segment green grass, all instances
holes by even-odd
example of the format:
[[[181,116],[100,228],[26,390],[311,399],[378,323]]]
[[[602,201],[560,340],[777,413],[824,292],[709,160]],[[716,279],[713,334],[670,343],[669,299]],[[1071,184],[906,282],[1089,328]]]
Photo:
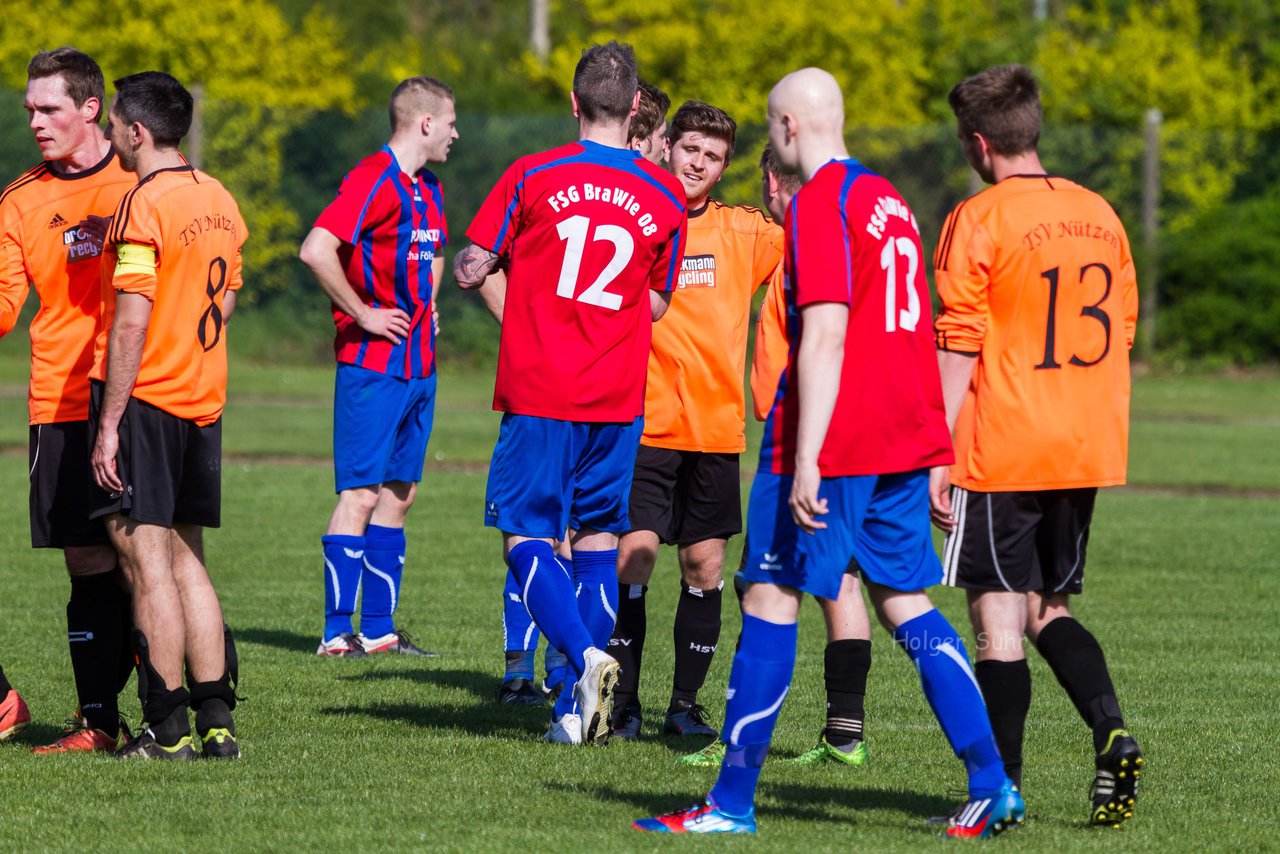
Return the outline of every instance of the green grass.
[[[634,817],[679,805],[706,791],[714,773],[673,764],[686,747],[658,737],[653,719],[642,742],[594,750],[541,745],[546,713],[491,702],[501,672],[498,536],[480,526],[485,463],[496,431],[489,375],[445,371],[424,486],[409,522],[410,551],[399,621],[444,656],[437,660],[322,661],[313,655],[322,622],[318,540],[334,500],[328,462],[332,368],[233,366],[235,397],[227,414],[223,528],[207,535],[209,564],[240,645],[245,702],[236,713],[246,758],[236,764],[123,764],[102,756],[34,757],[25,748],[53,737],[75,701],[64,641],[65,574],[57,554],[26,545],[25,396],[8,349],[0,360],[0,447],[0,511],[13,522],[0,532],[0,661],[31,705],[36,721],[17,743],[0,745],[0,845],[9,850],[593,850],[907,850],[946,845],[920,819],[953,806],[964,775],[931,718],[908,662],[878,629],[867,704],[871,765],[865,769],[765,767],[759,807],[762,834],[755,839],[673,841],[637,835],[625,826]],[[1081,616],[1105,646],[1128,718],[1151,760],[1136,820],[1119,832],[1084,828],[1091,764],[1089,736],[1048,670],[1032,656],[1035,692],[1026,745],[1029,826],[994,843],[1004,850],[1264,849],[1274,846],[1274,806],[1280,796],[1280,742],[1273,709],[1280,675],[1273,610],[1280,597],[1275,456],[1280,378],[1139,378],[1135,388],[1133,481],[1150,489],[1111,490],[1099,499]],[[805,606],[795,684],[780,721],[774,755],[796,755],[811,745],[822,722],[822,626],[817,607]],[[672,662],[668,625],[675,598],[674,561],[664,553],[653,585],[643,701],[653,711],[663,704]],[[717,656],[703,700],[719,708],[739,617],[726,606],[723,653]],[[967,624],[958,592],[940,590],[935,599],[958,627]]]

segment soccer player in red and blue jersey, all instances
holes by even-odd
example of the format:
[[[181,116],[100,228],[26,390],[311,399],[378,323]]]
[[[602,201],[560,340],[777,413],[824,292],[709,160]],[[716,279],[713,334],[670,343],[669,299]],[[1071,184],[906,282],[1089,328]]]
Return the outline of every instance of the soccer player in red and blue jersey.
[[[565,653],[578,682],[558,706],[546,740],[563,743],[605,743],[618,664],[604,652],[615,620],[617,537],[630,528],[627,511],[632,471],[642,429],[645,382],[652,323],[665,313],[682,259],[686,221],[683,190],[671,175],[626,147],[628,123],[640,97],[632,48],[613,42],[585,50],[575,72],[571,102],[581,130],[579,142],[518,159],[493,188],[466,233],[471,242],[455,259],[454,276],[463,288],[478,287],[505,266],[506,289],[494,406],[505,413],[491,465],[486,495],[486,524],[503,532],[505,557],[520,586],[522,601],[550,643]],[[557,559],[552,543],[572,528],[572,567]]]
[[[754,797],[759,775],[795,666],[798,609],[804,593],[834,600],[850,560],[856,560],[878,615],[917,667],[925,694],[947,738],[968,771],[970,800],[950,819],[949,836],[990,836],[1023,817],[1022,798],[1006,775],[962,641],[923,591],[941,580],[941,567],[930,537],[928,491],[930,469],[953,460],[932,340],[932,322],[919,233],[914,215],[891,184],[849,157],[844,142],[843,96],[836,80],[822,69],[808,68],[787,75],[771,92],[768,104],[769,140],[783,167],[805,180],[787,211],[785,269],[789,356],[765,429],[758,471],[749,499],[742,636],[732,668],[724,728],[726,749],[718,781],[707,797],[689,808],[635,822],[637,829],[661,832],[755,832]]]
[[[442,275],[447,232],[441,185],[425,164],[444,162],[456,134],[454,95],[447,85],[431,77],[413,77],[400,82],[390,97],[391,140],[378,152],[364,159],[346,176],[335,200],[320,215],[299,253],[331,300],[337,329],[334,434],[334,465],[338,502],[323,539],[326,625],[318,654],[340,656],[382,652],[425,655],[394,623],[406,550],[404,524],[421,476],[435,405],[435,298]],[[360,636],[353,635],[352,617],[358,590],[363,589]]]

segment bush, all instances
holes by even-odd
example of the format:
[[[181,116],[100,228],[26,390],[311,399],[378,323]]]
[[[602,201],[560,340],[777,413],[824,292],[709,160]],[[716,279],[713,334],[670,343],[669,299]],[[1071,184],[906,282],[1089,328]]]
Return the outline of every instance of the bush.
[[[1219,357],[1243,366],[1280,359],[1280,197],[1274,193],[1216,209],[1166,241],[1161,269],[1158,326],[1159,349],[1174,356],[1198,358]]]

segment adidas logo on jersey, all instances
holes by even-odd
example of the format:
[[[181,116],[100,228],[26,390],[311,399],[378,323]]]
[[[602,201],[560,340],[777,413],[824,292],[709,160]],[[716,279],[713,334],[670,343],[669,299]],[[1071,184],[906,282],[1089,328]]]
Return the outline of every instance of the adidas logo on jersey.
[[[47,227],[50,230],[67,225],[67,221],[59,214],[56,213],[50,221]]]

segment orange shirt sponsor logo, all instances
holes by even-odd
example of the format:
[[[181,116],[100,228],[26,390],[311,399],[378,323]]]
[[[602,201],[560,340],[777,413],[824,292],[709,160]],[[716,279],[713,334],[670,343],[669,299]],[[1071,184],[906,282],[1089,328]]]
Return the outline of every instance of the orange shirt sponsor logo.
[[[943,308],[935,323],[937,345],[943,349],[978,354],[973,378],[956,425],[954,483],[978,491],[1044,490],[1121,484],[1126,478],[1130,383],[1128,354],[1133,342],[1138,310],[1137,277],[1124,228],[1110,206],[1098,195],[1065,179],[1019,176],[1004,180],[958,206],[946,221],[935,258],[936,284]]]
[[[751,302],[754,292],[782,267],[783,230],[765,218],[758,210],[744,206],[728,206],[711,200],[701,212],[690,216],[684,260],[670,308],[662,320],[654,324],[646,387],[644,444],[655,447],[718,453],[740,453],[745,450],[744,422],[745,400],[743,385]]]
[[[88,376],[93,363],[93,344],[101,301],[100,262],[101,245],[79,226],[90,215],[110,217],[123,194],[136,183],[136,176],[122,170],[113,154],[88,171],[63,175],[43,163],[13,181],[0,195],[0,336],[12,330],[31,287],[36,290],[41,305],[30,326],[31,366],[28,394],[30,423],[37,424],[87,419],[89,402]]]
[[[152,311],[133,397],[203,426],[218,420],[226,401],[226,337],[222,310],[226,293],[241,288],[241,249],[248,232],[234,199],[217,180],[187,166],[153,172],[123,197],[114,217],[103,254],[103,315],[97,338],[92,376],[104,380],[110,329],[117,291],[140,294],[152,301]],[[156,262],[155,274],[117,271],[120,245],[129,244],[154,249]]]

